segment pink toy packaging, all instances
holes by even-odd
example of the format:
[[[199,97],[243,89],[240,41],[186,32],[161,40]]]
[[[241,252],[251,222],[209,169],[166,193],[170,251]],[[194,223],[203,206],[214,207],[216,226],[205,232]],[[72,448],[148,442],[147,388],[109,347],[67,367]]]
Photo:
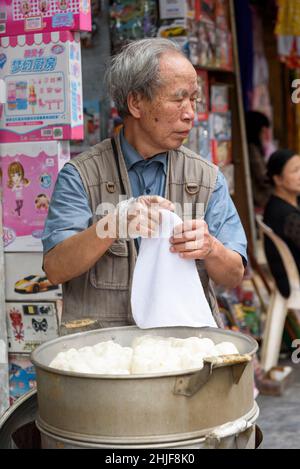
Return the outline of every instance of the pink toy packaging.
[[[49,204],[57,177],[59,171],[68,160],[70,155],[68,142],[36,142],[20,144],[0,144],[0,149],[2,176],[3,218],[3,236],[5,252],[28,252],[42,251],[41,237],[48,211]]]
[[[0,141],[9,143],[27,141],[62,140],[83,140],[83,115],[81,69],[80,33],[61,32],[6,37],[0,38],[0,79],[4,79],[6,91],[6,104],[0,105]]]
[[[91,9],[90,0],[1,0],[0,5],[0,36],[12,36],[38,32],[46,32],[66,30],[79,31],[91,31]]]

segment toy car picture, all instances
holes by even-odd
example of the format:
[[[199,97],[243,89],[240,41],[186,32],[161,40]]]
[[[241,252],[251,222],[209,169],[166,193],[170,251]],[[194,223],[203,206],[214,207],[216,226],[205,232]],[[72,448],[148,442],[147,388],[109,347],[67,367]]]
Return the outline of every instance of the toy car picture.
[[[22,294],[27,294],[45,292],[58,289],[59,287],[50,283],[46,276],[41,276],[31,275],[15,283],[15,287],[14,292]]]

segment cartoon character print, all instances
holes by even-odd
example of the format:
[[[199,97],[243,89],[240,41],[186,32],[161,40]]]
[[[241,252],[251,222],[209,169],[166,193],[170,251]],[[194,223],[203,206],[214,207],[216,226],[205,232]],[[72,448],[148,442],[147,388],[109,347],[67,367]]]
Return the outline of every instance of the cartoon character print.
[[[41,211],[47,212],[49,207],[49,203],[50,203],[49,199],[46,194],[40,194],[36,197],[35,202],[35,206],[36,210]]]
[[[26,0],[22,0],[21,2],[20,9],[21,12],[25,17],[26,15],[27,17],[31,10],[30,1]]]
[[[46,13],[48,11],[49,7],[48,0],[41,0],[39,3],[39,8],[41,12],[42,13]]]
[[[23,189],[29,185],[30,181],[25,178],[25,174],[23,166],[20,162],[14,162],[9,165],[8,170],[8,188],[15,192],[16,202],[16,207],[14,211],[18,214],[19,218],[21,215],[21,210],[23,207]]]
[[[22,342],[24,339],[24,326],[22,318],[22,315],[17,310],[13,308],[10,312],[9,314],[14,335],[15,338],[18,342]]]
[[[64,11],[67,10],[67,9],[69,5],[69,0],[58,0],[57,4],[58,8]]]

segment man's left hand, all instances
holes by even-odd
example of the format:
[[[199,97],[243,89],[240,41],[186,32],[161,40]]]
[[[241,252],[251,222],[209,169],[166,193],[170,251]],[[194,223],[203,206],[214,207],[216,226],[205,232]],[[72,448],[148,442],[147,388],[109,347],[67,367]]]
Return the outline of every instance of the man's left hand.
[[[171,247],[170,250],[174,253],[178,253],[183,259],[206,260],[211,254],[213,252],[216,240],[209,232],[207,224],[204,220],[200,219],[201,220],[188,220],[174,228],[173,237],[170,238]]]

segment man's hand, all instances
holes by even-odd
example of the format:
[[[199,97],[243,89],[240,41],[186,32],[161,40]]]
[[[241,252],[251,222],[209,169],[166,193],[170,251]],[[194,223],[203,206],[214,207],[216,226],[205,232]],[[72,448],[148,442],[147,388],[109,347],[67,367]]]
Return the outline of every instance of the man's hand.
[[[140,237],[145,238],[152,238],[158,235],[160,220],[160,210],[163,209],[174,211],[174,207],[173,203],[166,199],[159,196],[142,196],[137,198],[133,198],[119,203],[114,213],[109,215],[107,221],[105,224],[100,220],[97,225],[96,231],[99,238],[130,239],[135,239]]]
[[[158,236],[158,232],[160,223],[160,210],[163,209],[174,211],[174,205],[168,200],[159,196],[142,196],[133,200],[127,209],[126,212],[127,237],[131,239],[140,237],[145,238],[151,238]],[[119,229],[120,235],[122,238],[122,227],[119,223]],[[122,222],[122,216],[119,217],[119,222]]]
[[[175,227],[173,236],[170,240],[171,244],[171,252],[179,254],[184,259],[205,260],[205,267],[209,276],[217,285],[221,285],[227,288],[234,288],[241,283],[244,273],[244,268],[241,255],[226,247],[209,233],[208,227],[204,220],[189,220]]]
[[[205,221],[201,219],[199,220],[190,220],[186,221],[182,224],[175,226],[173,236],[170,240],[171,244],[170,252],[179,253],[180,257],[187,259],[204,260],[208,258],[211,254],[213,252],[216,240],[208,231],[208,227]]]

